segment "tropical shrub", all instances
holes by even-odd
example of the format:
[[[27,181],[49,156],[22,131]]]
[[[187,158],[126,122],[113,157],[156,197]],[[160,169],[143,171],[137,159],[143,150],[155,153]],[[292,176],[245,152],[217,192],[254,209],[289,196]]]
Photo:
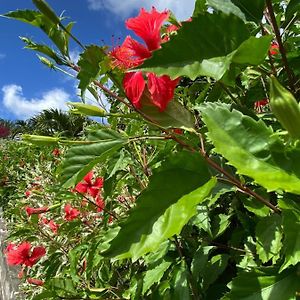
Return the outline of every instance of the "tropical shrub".
[[[127,20],[126,26],[142,39],[142,44],[129,35],[121,45],[112,49],[107,46],[83,45],[71,32],[73,22],[67,24],[42,0],[33,0],[37,10],[7,12],[6,17],[26,22],[43,30],[54,44],[55,49],[23,37],[26,47],[39,53],[41,62],[57,70],[71,69],[76,72],[83,101],[70,103],[72,113],[106,118],[107,124],[93,124],[86,129],[85,135],[73,140],[64,137],[24,136],[24,140],[33,144],[68,145],[66,151],[46,161],[50,173],[42,172],[38,187],[30,186],[30,192],[23,196],[29,181],[23,181],[23,191],[12,200],[6,214],[12,216],[10,242],[6,251],[8,263],[21,266],[24,289],[28,299],[265,299],[291,300],[299,298],[300,250],[300,214],[299,197],[300,191],[299,104],[299,5],[297,1],[235,1],[196,0],[192,18],[180,23],[169,11],[141,10],[138,16]],[[70,38],[83,49],[78,62],[71,62],[69,55]],[[94,96],[99,106],[84,103],[86,91]],[[110,110],[100,100],[100,94],[105,94]]]

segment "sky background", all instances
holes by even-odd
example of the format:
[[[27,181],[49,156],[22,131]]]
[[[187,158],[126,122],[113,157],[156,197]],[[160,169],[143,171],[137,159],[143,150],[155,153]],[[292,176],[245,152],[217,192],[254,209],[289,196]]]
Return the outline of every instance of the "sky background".
[[[45,34],[37,28],[19,21],[0,17],[0,118],[9,120],[26,119],[36,114],[43,109],[52,108],[66,109],[65,103],[69,101],[79,101],[76,87],[78,82],[56,71],[51,70],[39,62],[35,51],[24,49],[24,44],[18,36],[25,36],[40,44],[44,43],[52,46]],[[179,20],[185,20],[191,16],[194,6],[194,0],[77,0],[47,0],[58,15],[64,11],[64,16],[68,16],[71,20],[76,22],[73,28],[73,34],[84,44],[110,45],[118,43],[118,37],[121,43],[127,34],[134,34],[126,30],[124,23],[126,19],[137,15],[141,6],[149,10],[154,5],[158,10],[171,9]],[[30,0],[1,0],[0,14],[19,9],[35,9]],[[77,59],[81,49],[71,41],[70,48],[71,57]]]

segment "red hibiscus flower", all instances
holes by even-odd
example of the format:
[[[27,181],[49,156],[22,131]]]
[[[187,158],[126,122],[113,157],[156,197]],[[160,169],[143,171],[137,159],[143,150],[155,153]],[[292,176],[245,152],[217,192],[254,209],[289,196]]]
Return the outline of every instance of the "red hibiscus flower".
[[[4,249],[4,254],[5,254],[13,250],[16,250],[17,249],[17,245],[13,243],[9,242],[11,243],[8,243],[8,244],[5,250]]]
[[[163,24],[169,17],[169,12],[165,11],[161,13],[159,12],[153,7],[149,13],[142,8],[139,15],[135,18],[131,18],[126,21],[127,28],[132,30],[141,38],[145,41],[147,47],[132,38],[128,36],[120,47],[115,48],[110,54],[113,66],[121,68],[125,70],[142,64],[144,60],[151,56],[151,51],[158,49],[163,41],[161,38],[160,31]],[[146,73],[147,84],[142,72],[131,72],[124,75],[123,85],[126,95],[133,105],[135,107],[139,109],[141,106],[142,98],[149,99],[152,104],[156,106],[162,111],[166,109],[167,105],[172,99],[174,95],[174,91],[179,79],[172,80],[166,75],[159,77],[152,73]]]
[[[80,211],[74,208],[68,203],[69,204],[66,204],[64,208],[65,214],[65,220],[70,221],[71,221],[75,219],[80,215]]]
[[[41,246],[37,247],[34,247],[31,252],[31,244],[28,242],[23,242],[22,244],[6,253],[7,261],[8,265],[24,265],[30,267],[37,263],[40,258],[46,254],[46,252],[45,248]]]
[[[25,209],[28,216],[31,216],[33,214],[39,214],[47,212],[50,209],[47,207],[34,208],[26,206]]]
[[[169,12],[165,11],[160,14],[153,6],[151,12],[147,12],[142,8],[138,17],[128,19],[126,22],[126,27],[134,31],[136,35],[144,40],[150,52],[151,51],[155,50],[160,47],[161,41],[160,31],[163,24],[169,17]]]
[[[105,207],[105,203],[103,199],[99,196],[96,198],[95,204],[96,202],[97,208],[97,212],[102,212]]]
[[[93,174],[93,172],[91,171],[84,177],[82,182],[78,183],[75,188],[76,191],[82,194],[88,194],[92,196],[94,198],[98,195],[100,188],[104,187],[103,186],[103,182],[104,182],[103,178],[99,177],[95,178],[95,180],[96,181],[92,182]]]
[[[44,281],[43,281],[39,279],[31,278],[27,278],[27,282],[30,284],[36,285],[38,286],[42,286],[44,285]]]

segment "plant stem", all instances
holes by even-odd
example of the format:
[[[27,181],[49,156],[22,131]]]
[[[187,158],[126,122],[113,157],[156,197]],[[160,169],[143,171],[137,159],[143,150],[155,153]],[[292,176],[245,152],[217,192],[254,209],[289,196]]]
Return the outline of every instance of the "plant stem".
[[[271,24],[279,47],[279,50],[281,54],[283,65],[288,77],[289,85],[290,89],[294,92],[295,91],[294,80],[294,76],[292,71],[289,67],[286,54],[286,51],[283,44],[279,28],[277,24],[276,19],[273,8],[272,1],[273,0],[266,0],[267,9],[270,19]]]

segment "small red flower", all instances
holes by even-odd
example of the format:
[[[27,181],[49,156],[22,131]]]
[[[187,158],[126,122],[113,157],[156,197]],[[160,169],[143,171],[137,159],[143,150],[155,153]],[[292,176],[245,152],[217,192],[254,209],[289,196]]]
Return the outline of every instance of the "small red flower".
[[[28,216],[31,216],[33,214],[39,214],[47,212],[50,209],[47,207],[34,208],[26,206],[25,209]]]
[[[142,8],[139,15],[137,17],[128,19],[126,23],[127,28],[133,30],[135,34],[144,40],[149,50],[152,51],[157,49],[160,47],[161,41],[160,31],[163,24],[169,17],[169,12],[165,11],[161,13],[157,11],[153,6],[151,12],[148,12]]]
[[[67,221],[71,221],[75,219],[80,215],[80,211],[74,208],[68,203],[69,204],[66,204],[64,208],[65,214],[65,218]]]
[[[173,132],[176,134],[182,135],[183,134],[183,130],[181,129],[173,129]]]
[[[56,223],[52,220],[50,220],[48,224],[48,225],[53,233],[56,234],[57,234],[58,228],[59,230],[60,225]]]
[[[75,188],[76,191],[82,194],[86,194],[86,193],[90,195],[94,198],[98,195],[100,188],[104,187],[103,186],[104,181],[102,177],[99,177],[95,178],[94,182],[92,182],[93,175],[93,171],[91,171],[84,177],[82,182],[78,183]]]
[[[27,282],[30,284],[32,284],[38,286],[42,286],[44,285],[44,281],[43,281],[39,279],[31,278],[27,278]]]
[[[31,195],[31,191],[30,190],[26,190],[25,193],[25,197],[27,198]]]
[[[261,113],[263,111],[264,107],[268,105],[269,104],[269,100],[266,98],[263,99],[258,101],[257,100],[254,104],[254,108],[257,112]]]
[[[54,150],[53,148],[52,155],[58,157],[60,154],[60,150],[58,148],[55,148]]]
[[[30,267],[37,263],[40,258],[46,254],[46,250],[43,246],[35,247],[34,247],[31,252],[31,244],[28,242],[23,242],[22,244],[6,253],[7,261],[8,265],[24,265]]]
[[[105,203],[103,199],[99,196],[98,196],[95,201],[95,202],[97,206],[97,212],[102,212],[105,207]]]
[[[271,55],[275,55],[279,54],[279,46],[277,42],[272,42],[271,46],[270,47],[269,51]]]

